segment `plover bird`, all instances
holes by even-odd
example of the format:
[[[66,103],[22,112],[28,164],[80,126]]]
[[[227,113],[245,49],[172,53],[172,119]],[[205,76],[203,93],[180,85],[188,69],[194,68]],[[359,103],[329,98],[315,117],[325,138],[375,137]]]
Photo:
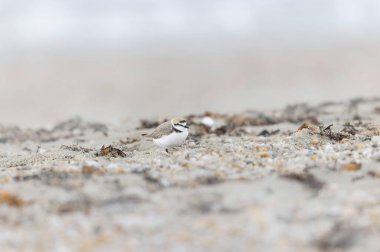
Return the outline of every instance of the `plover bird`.
[[[185,119],[181,118],[175,118],[170,121],[165,122],[158,126],[152,133],[148,134],[144,134],[142,135],[153,139],[154,144],[162,148],[166,148],[165,149],[168,154],[168,147],[177,146],[183,143],[186,139],[189,133],[187,123]]]

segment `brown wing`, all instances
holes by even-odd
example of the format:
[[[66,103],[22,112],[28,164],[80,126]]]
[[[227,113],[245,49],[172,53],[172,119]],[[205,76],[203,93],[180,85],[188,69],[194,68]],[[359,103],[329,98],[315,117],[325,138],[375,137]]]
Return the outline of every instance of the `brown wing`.
[[[153,132],[147,135],[147,137],[158,138],[162,137],[164,135],[168,135],[173,131],[171,122],[170,121],[166,121],[168,122],[163,123],[156,128]]]

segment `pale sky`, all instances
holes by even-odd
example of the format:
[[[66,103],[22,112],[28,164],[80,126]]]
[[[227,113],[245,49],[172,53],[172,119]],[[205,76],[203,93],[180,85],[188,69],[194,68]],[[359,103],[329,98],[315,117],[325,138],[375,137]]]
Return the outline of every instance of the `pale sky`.
[[[97,45],[121,45],[126,46],[140,41],[206,39],[211,39],[229,37],[250,37],[259,39],[283,37],[302,41],[306,37],[299,35],[332,34],[339,36],[351,36],[361,32],[380,33],[380,0],[315,0],[311,1],[295,0],[254,0],[250,1],[240,0],[188,0],[128,0],[124,1],[118,0],[97,1],[93,0],[29,0],[0,0],[0,31],[2,38],[0,49],[7,49],[15,47],[42,47],[49,46],[60,47],[92,44]]]

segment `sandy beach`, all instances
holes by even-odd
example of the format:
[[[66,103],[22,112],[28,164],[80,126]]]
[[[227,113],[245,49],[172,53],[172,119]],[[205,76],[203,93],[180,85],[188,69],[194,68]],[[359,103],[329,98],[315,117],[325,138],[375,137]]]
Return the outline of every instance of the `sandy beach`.
[[[166,153],[140,137],[142,133],[148,132],[165,118],[155,117],[142,120],[128,119],[118,124],[87,121],[81,118],[70,118],[47,128],[32,129],[4,125],[0,127],[0,217],[2,224],[0,228],[0,245],[2,251],[301,251],[377,251],[380,228],[380,126],[380,99],[357,99],[349,102],[331,102],[315,105],[300,104],[269,112],[248,111],[234,114],[208,113],[187,116],[191,126],[191,133],[185,144]],[[203,117],[210,117],[215,124],[211,127],[202,124]]]

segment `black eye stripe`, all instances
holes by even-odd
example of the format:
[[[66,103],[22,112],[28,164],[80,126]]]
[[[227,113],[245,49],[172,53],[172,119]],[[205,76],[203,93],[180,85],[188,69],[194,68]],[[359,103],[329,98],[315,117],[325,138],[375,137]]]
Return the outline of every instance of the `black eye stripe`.
[[[184,125],[180,123],[175,123],[174,126],[180,126],[184,127]]]

